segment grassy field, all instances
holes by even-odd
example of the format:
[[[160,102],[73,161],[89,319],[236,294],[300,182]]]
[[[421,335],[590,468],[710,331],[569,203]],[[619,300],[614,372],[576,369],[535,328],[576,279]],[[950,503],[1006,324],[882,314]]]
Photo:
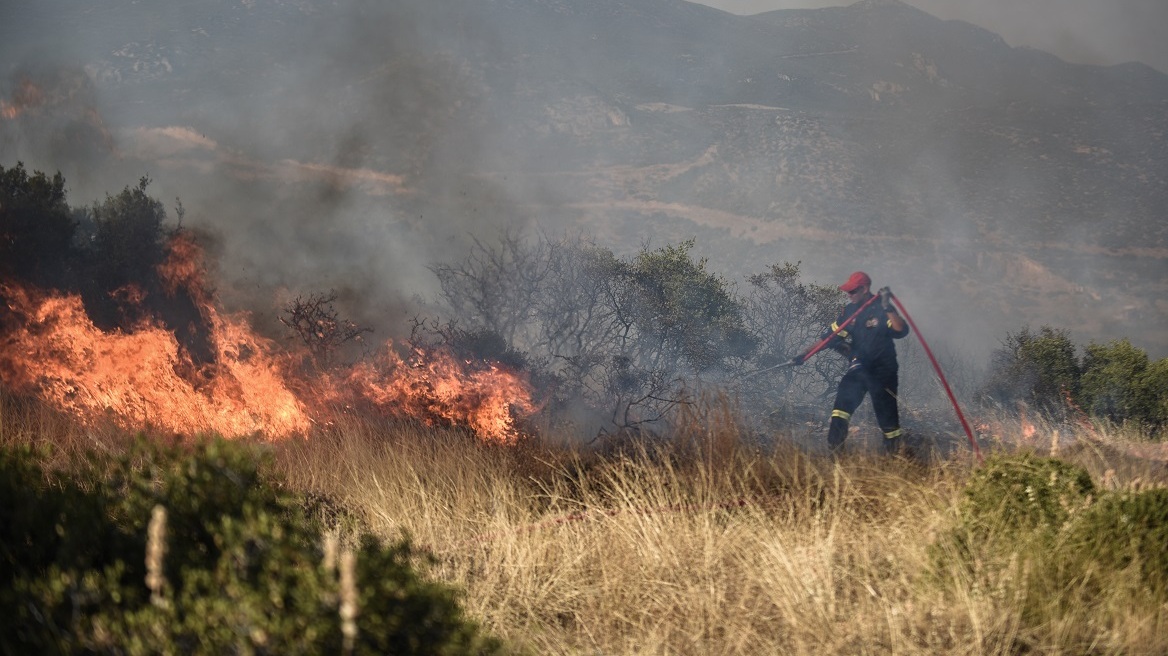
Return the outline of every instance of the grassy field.
[[[1013,539],[1004,523],[974,546],[952,539],[961,526],[963,498],[977,464],[969,452],[929,463],[857,453],[834,461],[780,441],[771,448],[754,447],[728,410],[714,407],[686,416],[667,440],[626,440],[587,450],[535,439],[514,447],[483,445],[464,433],[358,419],[339,422],[303,439],[271,444],[271,478],[310,498],[313,511],[341,534],[357,526],[390,540],[406,535],[436,557],[428,574],[464,590],[462,602],[470,615],[518,651],[545,654],[951,654],[1060,653],[1141,654],[1168,653],[1168,607],[1162,594],[1148,591],[1135,562],[1107,573],[1090,589],[1051,583],[1035,576],[1052,556],[1048,547]],[[1057,457],[1086,469],[1101,494],[1162,488],[1168,477],[1157,447],[1113,431],[1054,434],[1055,427],[1039,426],[1036,433],[1005,420],[996,458],[1018,450]],[[83,430],[46,411],[31,410],[7,400],[0,423],[0,445],[54,443],[45,463],[64,470],[93,450],[116,451],[129,439],[116,431]]]

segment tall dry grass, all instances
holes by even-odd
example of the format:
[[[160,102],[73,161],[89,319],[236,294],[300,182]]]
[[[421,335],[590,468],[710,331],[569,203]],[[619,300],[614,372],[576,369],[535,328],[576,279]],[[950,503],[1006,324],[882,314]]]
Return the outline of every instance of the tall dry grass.
[[[691,411],[667,439],[617,440],[599,451],[532,441],[513,448],[484,444],[461,432],[359,419],[344,420],[305,439],[273,444],[274,475],[317,501],[331,522],[356,521],[388,539],[407,534],[436,557],[430,574],[464,589],[467,612],[500,637],[540,654],[845,654],[1168,653],[1168,608],[1141,601],[1138,581],[1117,576],[1101,598],[1082,600],[1074,590],[1051,590],[1051,619],[1038,623],[1026,617],[1022,581],[1044,554],[1019,553],[988,577],[943,538],[956,525],[962,490],[975,464],[968,452],[926,464],[859,453],[835,461],[782,441],[761,449],[736,422],[732,410],[715,404]],[[1087,468],[1100,488],[1116,490],[1164,486],[1168,480],[1162,446],[1103,426],[1069,428],[1002,417],[992,423],[990,450],[1027,450],[1068,460]],[[82,429],[50,411],[0,396],[0,446],[55,443],[44,457],[65,469],[89,452],[118,451],[131,441],[119,432]]]
[[[801,654],[923,654],[1073,653],[1083,645],[1082,618],[1069,614],[1063,625],[1036,630],[1024,622],[1008,581],[991,590],[956,564],[937,563],[936,537],[952,527],[962,487],[973,464],[969,456],[926,465],[859,454],[835,462],[783,444],[768,450],[751,447],[729,411],[715,408],[689,415],[667,442],[633,441],[600,454],[531,445],[509,450],[481,444],[457,433],[353,422],[310,441],[284,443],[278,449],[278,469],[294,485],[316,492],[357,513],[370,528],[389,538],[407,534],[437,555],[436,575],[465,589],[467,610],[499,635],[540,653]],[[1147,631],[1164,619],[1164,609],[1118,609],[1093,625],[1104,652],[1135,653],[1165,643]],[[1123,485],[1104,457],[1095,467]],[[1090,460],[1095,452],[1076,446]]]

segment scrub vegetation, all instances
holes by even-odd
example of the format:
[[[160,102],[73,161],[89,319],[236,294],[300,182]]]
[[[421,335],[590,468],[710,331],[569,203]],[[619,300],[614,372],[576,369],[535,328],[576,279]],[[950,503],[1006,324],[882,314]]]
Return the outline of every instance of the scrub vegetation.
[[[617,440],[588,450],[535,438],[510,447],[482,443],[464,432],[353,418],[304,438],[276,442],[206,440],[160,447],[165,437],[135,438],[116,430],[85,429],[39,405],[5,396],[0,417],[5,508],[3,570],[5,627],[0,638],[6,650],[75,653],[281,653],[322,650],[368,653],[1159,653],[1167,649],[1168,567],[1162,549],[1168,528],[1168,473],[1160,446],[1130,431],[1077,429],[1068,446],[1065,426],[1003,418],[995,424],[1002,440],[980,468],[968,452],[930,463],[855,453],[834,461],[793,446],[781,435],[767,449],[756,446],[726,403],[689,408],[668,437]]]

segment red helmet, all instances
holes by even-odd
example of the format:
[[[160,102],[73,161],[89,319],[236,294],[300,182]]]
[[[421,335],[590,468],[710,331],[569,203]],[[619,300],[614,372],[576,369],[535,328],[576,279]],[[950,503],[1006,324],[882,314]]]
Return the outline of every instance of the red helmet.
[[[860,271],[856,271],[849,277],[847,281],[839,286],[840,290],[850,293],[862,286],[871,286],[871,280],[867,273]]]

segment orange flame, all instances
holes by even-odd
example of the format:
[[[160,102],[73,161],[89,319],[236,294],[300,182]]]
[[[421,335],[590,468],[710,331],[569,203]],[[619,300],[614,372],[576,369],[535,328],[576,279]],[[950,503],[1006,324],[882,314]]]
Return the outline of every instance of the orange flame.
[[[476,370],[443,351],[424,352],[416,350],[411,358],[404,360],[395,353],[390,341],[376,359],[356,364],[347,375],[347,383],[362,399],[391,414],[417,418],[431,425],[446,423],[467,426],[484,439],[502,444],[513,444],[519,439],[514,424],[513,409],[524,415],[532,414],[537,408],[531,397],[531,389],[525,380],[494,365],[484,365]]]
[[[344,371],[305,380],[293,373],[293,354],[276,350],[274,342],[255,334],[244,315],[224,316],[216,308],[206,285],[202,250],[190,235],[180,232],[169,244],[167,261],[159,267],[165,293],[173,296],[181,290],[194,300],[209,330],[214,356],[212,363],[196,365],[174,334],[155,322],[144,322],[127,331],[104,332],[92,323],[78,295],[38,292],[13,283],[0,284],[0,293],[15,321],[0,336],[0,381],[15,391],[36,394],[89,425],[106,417],[131,430],[151,425],[183,435],[204,430],[230,436],[260,434],[274,438],[302,434],[338,406],[360,404],[394,416],[412,418],[429,424],[466,426],[483,440],[512,445],[519,437],[514,418],[537,410],[529,384],[518,375],[489,364],[461,362],[443,351],[417,352],[403,360],[388,343],[381,353]],[[118,303],[142,303],[146,295],[135,285],[116,291]]]
[[[35,293],[9,285],[1,289],[12,311],[25,320],[0,341],[0,379],[18,391],[31,391],[89,424],[106,416],[127,427],[156,426],[174,432],[211,431],[233,436],[260,432],[280,435],[306,431],[310,423],[303,407],[282,382],[263,342],[240,332],[240,325],[217,318],[218,330],[235,339],[221,339],[219,355],[223,371],[212,377],[206,391],[177,373],[192,366],[172,333],[156,326],[144,325],[130,333],[100,331],[86,314],[79,295],[49,295],[38,298]]]
[[[205,284],[206,270],[204,251],[189,231],[180,230],[171,237],[167,244],[167,259],[158,266],[158,272],[163,282],[166,293],[173,296],[182,290],[192,293],[196,301],[205,307],[211,305],[212,300]]]
[[[27,78],[22,78],[14,93],[11,102],[0,99],[0,117],[9,120],[14,120],[28,110],[37,108],[46,102],[46,94],[40,87]]]

